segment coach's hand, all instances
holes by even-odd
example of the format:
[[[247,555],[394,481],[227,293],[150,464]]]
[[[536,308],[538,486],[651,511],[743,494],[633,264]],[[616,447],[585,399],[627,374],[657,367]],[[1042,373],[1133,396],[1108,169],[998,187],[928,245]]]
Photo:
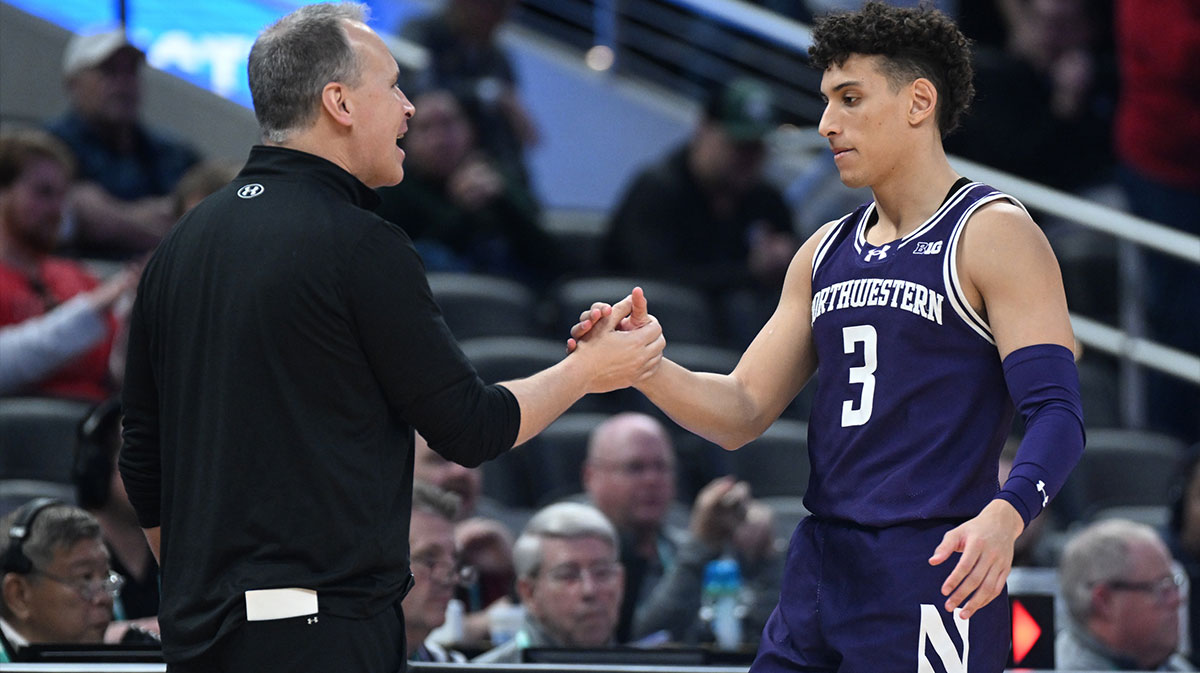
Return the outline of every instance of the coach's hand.
[[[1003,590],[1012,566],[1015,542],[1025,526],[1020,515],[1007,501],[997,499],[988,504],[976,517],[947,532],[929,560],[930,565],[940,565],[956,552],[961,554],[959,561],[943,585],[941,591],[948,598],[944,608],[949,612],[962,605],[961,619],[966,619],[999,595]]]
[[[595,324],[612,313],[612,306],[603,302],[595,302],[590,309],[582,313],[578,323],[571,328],[570,333],[571,337],[567,341],[567,353],[573,352],[578,344],[578,340],[588,333]],[[627,331],[649,325],[653,318],[648,314],[647,303],[643,290],[639,287],[635,287],[627,299],[632,301],[632,312],[620,321],[618,329],[622,331]]]

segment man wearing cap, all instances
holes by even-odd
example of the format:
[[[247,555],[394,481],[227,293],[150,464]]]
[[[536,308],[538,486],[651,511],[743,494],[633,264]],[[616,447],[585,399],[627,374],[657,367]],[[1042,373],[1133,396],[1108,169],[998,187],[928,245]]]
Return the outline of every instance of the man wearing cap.
[[[87,256],[125,257],[151,249],[174,220],[169,194],[182,175],[199,159],[197,153],[190,147],[150,129],[139,122],[140,92],[139,71],[146,55],[128,41],[123,28],[110,31],[75,35],[68,44],[63,56],[63,73],[70,106],[66,114],[47,128],[67,144],[78,159],[77,181],[70,198],[74,211],[73,226],[63,233],[65,241]]]
[[[705,290],[723,307],[727,325],[761,324],[774,306],[786,268],[799,244],[792,234],[792,215],[779,189],[764,180],[765,136],[776,127],[771,91],[758,81],[742,78],[714,91],[690,140],[635,177],[612,218],[605,246],[605,262],[610,271],[682,282]],[[734,333],[725,335],[741,347],[754,335]]]

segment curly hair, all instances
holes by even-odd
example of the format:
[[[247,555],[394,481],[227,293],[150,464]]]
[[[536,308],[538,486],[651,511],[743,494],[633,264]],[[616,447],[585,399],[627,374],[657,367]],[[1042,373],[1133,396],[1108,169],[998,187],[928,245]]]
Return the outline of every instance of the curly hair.
[[[823,71],[832,66],[841,66],[852,54],[883,56],[882,70],[894,87],[902,86],[921,76],[930,80],[938,92],[937,121],[943,137],[955,129],[974,95],[969,41],[948,16],[926,4],[918,8],[893,7],[880,1],[867,2],[859,12],[831,14],[816,21],[812,34],[814,43],[809,49],[810,63]]]

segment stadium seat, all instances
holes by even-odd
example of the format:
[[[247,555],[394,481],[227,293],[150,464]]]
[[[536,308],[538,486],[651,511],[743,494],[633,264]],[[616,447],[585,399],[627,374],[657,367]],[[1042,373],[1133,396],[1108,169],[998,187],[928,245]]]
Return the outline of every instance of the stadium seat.
[[[544,332],[537,298],[531,289],[515,281],[489,275],[443,272],[428,273],[430,288],[449,328],[457,340],[489,336],[542,336]]]
[[[1085,423],[1087,427],[1116,428],[1124,426],[1119,405],[1119,388],[1115,364],[1102,356],[1093,357],[1091,353],[1085,351],[1085,356],[1077,364],[1080,381],[1080,391]]]
[[[532,474],[527,455],[527,444],[484,463],[480,468],[482,475],[482,490],[484,495],[509,508],[524,509],[533,507],[539,498],[532,480]]]
[[[77,435],[77,426],[93,405],[83,401],[35,397],[0,398],[0,474],[5,479],[27,479],[70,484],[70,475]]]
[[[50,497],[75,505],[75,487],[71,484],[29,479],[11,479],[5,478],[0,480],[0,519],[14,511],[30,500],[40,497]]]
[[[579,315],[597,301],[614,303],[628,295],[635,286],[642,287],[648,302],[650,312],[658,318],[664,327],[668,343],[720,345],[720,337],[715,313],[704,294],[693,288],[665,281],[606,276],[571,279],[560,283],[553,293],[556,309],[556,324],[565,338],[571,326],[578,322]]]
[[[807,423],[781,418],[771,425],[763,435],[737,450],[729,453],[730,462],[733,473],[750,484],[752,493],[756,497],[792,496],[797,497],[803,496],[807,488],[810,468],[807,447]]]
[[[482,379],[488,383],[495,383],[527,377],[558,362],[566,355],[564,342],[533,337],[510,336],[506,337],[483,337],[461,341],[460,345]],[[642,409],[648,404],[640,393],[632,389],[623,389],[601,394],[585,395],[570,408],[573,412],[615,413],[623,410]]]
[[[1077,517],[1087,521],[1103,509],[1120,506],[1167,506],[1170,502],[1170,491],[1184,453],[1184,444],[1174,437],[1149,431],[1116,429],[1090,429],[1087,436],[1087,446],[1080,461],[1064,486],[1058,499]]]
[[[563,498],[582,491],[582,468],[586,459],[589,436],[595,427],[609,418],[609,414],[572,412],[563,415],[551,424],[524,447],[519,447],[518,451],[524,450],[527,464],[537,493],[536,506],[541,507]]]
[[[799,522],[810,514],[803,502],[803,498],[799,496],[772,496],[757,499],[772,509],[774,530],[776,538],[783,541],[786,545]]]

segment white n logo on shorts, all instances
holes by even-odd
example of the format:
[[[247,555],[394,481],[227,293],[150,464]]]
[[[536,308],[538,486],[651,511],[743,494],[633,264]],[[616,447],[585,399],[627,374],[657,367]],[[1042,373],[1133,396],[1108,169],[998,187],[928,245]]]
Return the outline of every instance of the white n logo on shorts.
[[[922,603],[917,657],[918,663],[917,673],[934,673],[935,669],[926,656],[926,643],[931,644],[946,673],[967,673],[967,666],[969,651],[969,642],[968,638],[969,620],[959,619],[960,609],[954,609],[953,620],[963,644],[960,657],[943,621],[938,607]]]

